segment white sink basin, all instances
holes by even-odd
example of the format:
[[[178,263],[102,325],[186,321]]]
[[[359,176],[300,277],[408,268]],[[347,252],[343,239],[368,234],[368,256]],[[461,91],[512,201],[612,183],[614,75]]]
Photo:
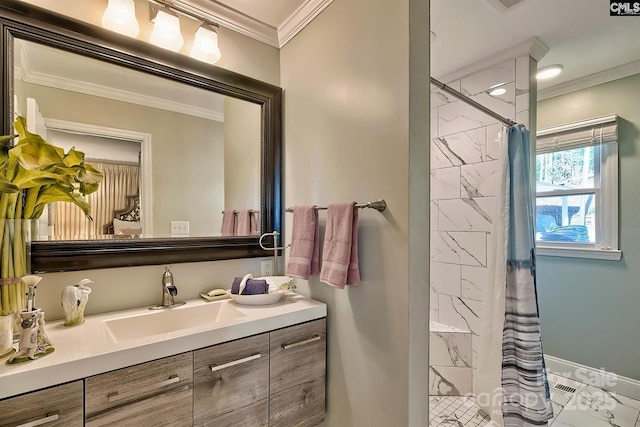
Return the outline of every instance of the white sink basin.
[[[217,302],[198,305],[188,305],[159,310],[151,311],[141,314],[106,320],[104,322],[106,328],[116,342],[129,341],[172,332],[208,325],[214,323],[228,321],[245,315],[235,307],[225,302]]]

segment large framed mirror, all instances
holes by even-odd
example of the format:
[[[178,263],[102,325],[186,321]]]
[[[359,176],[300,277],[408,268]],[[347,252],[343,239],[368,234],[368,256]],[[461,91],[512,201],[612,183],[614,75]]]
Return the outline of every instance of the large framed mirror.
[[[26,116],[28,129],[65,150],[72,147],[85,152],[86,160],[105,175],[100,190],[89,196],[93,221],[88,221],[80,211],[60,202],[49,204],[32,236],[32,272],[48,272],[254,257],[271,255],[258,246],[259,234],[281,229],[281,122],[282,92],[281,88],[159,48],[19,1],[7,0],[0,5],[2,135],[12,134],[14,116]]]

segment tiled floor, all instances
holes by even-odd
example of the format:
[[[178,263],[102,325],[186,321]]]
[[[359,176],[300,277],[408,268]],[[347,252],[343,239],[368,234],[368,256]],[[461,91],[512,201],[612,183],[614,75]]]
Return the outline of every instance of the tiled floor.
[[[550,427],[640,427],[640,401],[622,396],[591,386],[555,375],[549,374],[549,380],[552,386],[551,396],[555,419],[550,423]],[[489,420],[475,403],[475,399],[471,397],[445,396],[430,396],[429,405],[430,427],[482,427],[489,426]],[[560,384],[567,387],[555,388],[554,384]]]

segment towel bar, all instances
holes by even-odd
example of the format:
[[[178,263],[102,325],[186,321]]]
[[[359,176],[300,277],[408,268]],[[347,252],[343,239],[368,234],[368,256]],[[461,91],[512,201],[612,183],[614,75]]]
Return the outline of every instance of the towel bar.
[[[386,210],[387,205],[385,199],[380,199],[376,201],[371,201],[364,203],[356,203],[355,207],[361,209],[366,208],[370,208],[375,209],[380,212]],[[328,207],[316,206],[316,210],[327,210]],[[293,212],[293,207],[291,207],[286,209],[286,212]]]
[[[260,213],[260,210],[251,209],[250,212],[253,213]],[[238,210],[234,210],[235,215],[236,214],[240,212]],[[222,214],[224,214],[224,211],[221,211]]]

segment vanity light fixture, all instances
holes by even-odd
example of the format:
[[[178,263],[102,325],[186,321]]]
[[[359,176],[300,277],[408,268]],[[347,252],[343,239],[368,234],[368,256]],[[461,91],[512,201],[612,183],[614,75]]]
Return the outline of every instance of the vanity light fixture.
[[[176,52],[180,50],[185,42],[180,30],[180,22],[177,13],[167,7],[161,7],[154,4],[150,4],[151,21],[155,24],[149,41],[153,44],[162,48]]]
[[[102,23],[103,27],[122,34],[132,37],[136,37],[139,32],[139,25],[135,13],[135,5],[133,0],[108,0],[108,5],[102,17]]]
[[[553,65],[546,66],[538,70],[536,77],[537,80],[546,80],[551,79],[558,76],[563,70],[563,66],[560,64],[555,64]]]
[[[217,29],[219,28],[217,24],[209,24],[205,22],[198,29],[195,34],[192,48],[190,52],[190,56],[201,61],[214,64],[221,58],[221,53],[218,44],[218,40]]]

